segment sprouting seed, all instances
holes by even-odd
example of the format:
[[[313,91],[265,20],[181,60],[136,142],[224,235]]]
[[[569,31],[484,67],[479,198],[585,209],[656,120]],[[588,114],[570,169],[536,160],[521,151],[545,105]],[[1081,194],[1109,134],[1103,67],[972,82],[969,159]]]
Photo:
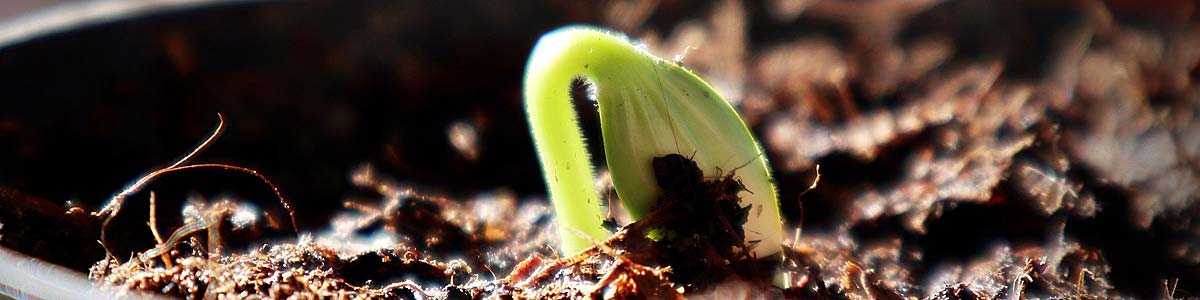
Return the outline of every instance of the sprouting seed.
[[[605,156],[618,195],[631,217],[637,219],[647,216],[654,207],[659,192],[651,165],[653,158],[671,154],[695,154],[693,158],[704,174],[718,174],[719,170],[736,170],[747,190],[739,193],[743,205],[750,205],[752,213],[744,226],[747,244],[753,244],[753,254],[761,258],[781,252],[782,230],[777,195],[763,152],[738,114],[710,85],[678,64],[657,57],[621,36],[590,27],[566,27],[544,35],[534,49],[527,66],[524,85],[526,109],[544,175],[557,216],[562,252],[569,255],[591,246],[593,241],[605,240],[609,234],[602,223],[605,218],[597,192],[593,186],[593,169],[570,97],[570,85],[573,80],[582,79],[590,83],[599,112]]]

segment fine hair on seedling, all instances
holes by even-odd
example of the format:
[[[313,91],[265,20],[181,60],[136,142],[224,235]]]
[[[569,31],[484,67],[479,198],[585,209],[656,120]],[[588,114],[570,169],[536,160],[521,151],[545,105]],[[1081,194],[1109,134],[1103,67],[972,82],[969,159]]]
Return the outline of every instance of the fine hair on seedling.
[[[598,111],[605,159],[617,195],[631,219],[646,218],[655,207],[662,189],[657,185],[652,164],[654,158],[670,154],[693,155],[687,159],[695,162],[702,174],[728,169],[737,170],[748,191],[740,199],[757,211],[745,225],[755,240],[765,241],[754,250],[757,257],[768,257],[780,252],[783,233],[778,197],[763,151],[736,110],[707,83],[689,70],[671,61],[658,58],[624,36],[594,28],[575,26],[556,30],[543,36],[535,47],[527,65],[525,80],[525,105],[540,163],[559,227],[560,251],[563,255],[571,255],[593,245],[576,234],[582,232],[592,240],[601,240],[610,235],[600,197],[594,187],[593,167],[571,97],[572,82],[584,81],[593,90]],[[731,160],[741,165],[729,165]]]

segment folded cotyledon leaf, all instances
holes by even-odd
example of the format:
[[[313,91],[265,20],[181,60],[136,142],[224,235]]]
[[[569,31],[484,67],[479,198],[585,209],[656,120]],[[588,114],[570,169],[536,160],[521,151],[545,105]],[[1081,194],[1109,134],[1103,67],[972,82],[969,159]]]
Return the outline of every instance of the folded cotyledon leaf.
[[[557,217],[562,252],[569,255],[592,245],[581,233],[597,241],[605,239],[610,233],[602,226],[603,214],[600,200],[593,184],[593,171],[570,96],[570,87],[573,80],[582,79],[592,83],[599,111],[605,156],[617,194],[632,218],[636,220],[650,213],[660,192],[652,167],[653,158],[674,153],[691,156],[707,177],[734,171],[747,190],[739,193],[741,204],[751,206],[748,220],[744,227],[746,240],[757,257],[768,257],[781,251],[782,228],[776,190],[763,152],[734,108],[699,77],[675,63],[659,58],[636,46],[624,37],[595,28],[576,26],[556,30],[545,35],[539,40],[528,62],[524,86],[526,107],[541,165]]]

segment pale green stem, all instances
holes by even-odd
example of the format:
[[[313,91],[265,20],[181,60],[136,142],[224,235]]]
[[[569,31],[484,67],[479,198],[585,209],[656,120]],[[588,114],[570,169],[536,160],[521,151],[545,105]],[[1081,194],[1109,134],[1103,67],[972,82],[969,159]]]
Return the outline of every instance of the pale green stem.
[[[610,234],[601,224],[603,219],[601,203],[593,184],[593,169],[570,97],[570,82],[580,76],[595,80],[599,69],[613,67],[591,66],[588,62],[603,56],[618,56],[616,60],[640,60],[636,56],[628,55],[627,51],[607,51],[614,46],[607,36],[599,35],[588,43],[580,43],[561,34],[564,29],[546,35],[541,39],[530,58],[525,80],[525,105],[546,183],[555,209],[561,243],[560,249],[564,253],[574,253],[591,246],[591,242],[579,235],[585,235],[594,240],[603,240]],[[597,54],[595,47],[603,48]]]
[[[747,242],[755,244],[755,254],[762,257],[779,252],[782,233],[776,192],[761,150],[734,109],[700,78],[673,63],[662,60],[633,45],[622,37],[586,27],[570,27],[550,32],[539,41],[530,58],[525,80],[526,108],[544,174],[556,212],[563,253],[573,253],[592,245],[588,239],[603,240],[609,234],[601,225],[603,215],[599,198],[593,186],[592,168],[570,96],[570,83],[578,77],[590,81],[596,90],[607,163],[612,175],[614,186],[626,209],[634,219],[644,217],[653,209],[659,193],[651,166],[652,158],[672,153],[691,155],[705,174],[711,176],[737,169],[737,173],[749,191],[740,193],[743,204],[751,206],[751,215],[746,226]]]

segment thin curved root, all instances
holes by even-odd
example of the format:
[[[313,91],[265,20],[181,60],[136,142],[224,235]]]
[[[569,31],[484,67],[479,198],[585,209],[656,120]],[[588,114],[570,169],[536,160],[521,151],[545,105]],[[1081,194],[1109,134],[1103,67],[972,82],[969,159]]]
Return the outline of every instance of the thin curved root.
[[[218,123],[211,135],[185,156],[167,167],[153,171],[143,176],[112,197],[102,209],[92,213],[93,216],[105,218],[101,226],[100,241],[108,254],[113,255],[108,248],[107,234],[110,223],[119,213],[125,199],[134,194],[155,178],[168,173],[187,170],[212,168],[249,174],[264,182],[272,191],[278,199],[281,205],[287,212],[295,233],[299,234],[298,226],[295,219],[295,213],[290,204],[273,182],[255,170],[244,167],[222,164],[200,164],[186,165],[186,163],[210,145],[221,134],[224,124],[224,120],[222,115],[218,113]],[[181,234],[185,236],[206,227],[205,221],[186,224],[177,230],[168,241],[149,251],[147,253],[159,253],[148,257],[153,257],[163,254],[175,244],[176,235]]]

